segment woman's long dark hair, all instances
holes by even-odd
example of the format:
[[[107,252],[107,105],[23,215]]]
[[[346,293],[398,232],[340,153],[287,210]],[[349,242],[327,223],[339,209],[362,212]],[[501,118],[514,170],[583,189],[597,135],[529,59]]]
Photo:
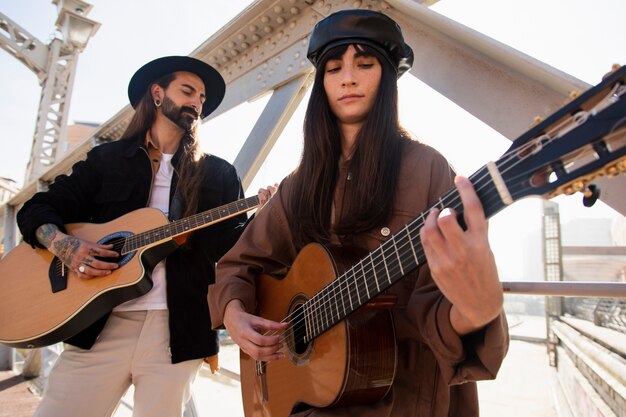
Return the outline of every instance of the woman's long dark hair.
[[[201,164],[198,163],[201,156],[197,139],[197,124],[183,135],[179,149],[181,153],[179,161],[176,169],[179,176],[177,186],[179,190],[185,206],[183,217],[187,217],[197,212],[200,188],[200,184],[202,179]],[[150,90],[148,89],[135,108],[135,113],[124,133],[122,139],[136,137],[140,135],[143,137],[155,121],[157,111],[152,98]],[[171,73],[153,81],[165,90],[176,77],[175,73]]]
[[[350,169],[354,179],[344,198],[351,203],[344,210],[334,230],[330,231],[331,213],[341,154],[341,143],[340,132],[336,118],[330,108],[323,84],[325,63],[331,59],[339,59],[350,45],[342,45],[328,52],[323,60],[319,63],[304,120],[304,144],[300,164],[293,174],[293,194],[288,207],[290,224],[296,245],[301,246],[313,241],[328,242],[333,231],[339,235],[350,235],[369,230],[386,222],[391,215],[395,185],[398,179],[402,144],[410,135],[399,125],[397,99],[397,75],[389,63],[374,49],[364,45],[354,45],[366,55],[376,57],[382,67],[382,75],[377,95],[370,113],[357,136]]]

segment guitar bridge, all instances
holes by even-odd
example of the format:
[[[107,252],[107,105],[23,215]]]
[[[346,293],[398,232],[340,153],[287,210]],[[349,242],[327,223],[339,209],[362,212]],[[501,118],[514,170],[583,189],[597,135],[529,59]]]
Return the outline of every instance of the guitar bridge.
[[[256,361],[256,373],[258,378],[260,378],[260,384],[262,396],[262,401],[265,402],[269,401],[269,396],[266,375],[266,361]]]

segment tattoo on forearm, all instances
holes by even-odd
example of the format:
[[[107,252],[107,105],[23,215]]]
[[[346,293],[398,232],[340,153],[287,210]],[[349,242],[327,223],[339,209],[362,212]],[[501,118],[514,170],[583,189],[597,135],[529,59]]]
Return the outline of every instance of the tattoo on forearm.
[[[64,263],[68,265],[72,265],[72,262],[75,255],[80,246],[80,241],[76,238],[72,237],[68,237],[54,243],[54,252]]]
[[[59,230],[57,226],[52,224],[44,224],[39,227],[36,231],[36,236],[39,242],[47,248],[49,248],[52,242],[56,236],[56,234]]]

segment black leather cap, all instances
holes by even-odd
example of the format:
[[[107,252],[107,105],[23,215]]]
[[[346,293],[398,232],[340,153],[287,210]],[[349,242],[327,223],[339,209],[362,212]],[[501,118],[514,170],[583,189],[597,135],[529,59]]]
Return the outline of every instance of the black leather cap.
[[[203,104],[201,115],[204,118],[214,111],[219,105],[223,99],[225,94],[225,82],[221,75],[213,67],[202,61],[188,56],[168,56],[156,59],[146,64],[136,71],[130,81],[128,88],[128,94],[131,105],[135,108],[147,90],[154,81],[163,76],[178,71],[185,71],[193,73],[201,78],[205,86],[206,100]]]
[[[411,68],[414,58],[412,49],[405,43],[400,27],[395,21],[380,12],[364,9],[354,9],[335,12],[318,22],[311,33],[307,56],[316,68],[318,64],[329,50],[337,46],[356,43],[370,46],[383,54],[397,71],[398,77]]]

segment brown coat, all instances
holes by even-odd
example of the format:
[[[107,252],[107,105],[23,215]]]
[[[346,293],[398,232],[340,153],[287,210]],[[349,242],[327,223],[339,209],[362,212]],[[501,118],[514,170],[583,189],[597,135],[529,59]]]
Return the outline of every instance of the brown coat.
[[[302,412],[297,416],[364,416],[373,417],[394,416],[470,417],[479,415],[476,381],[495,378],[508,348],[508,330],[504,313],[480,331],[460,338],[452,328],[449,317],[451,304],[441,293],[430,278],[429,266],[425,265],[408,274],[386,292],[398,296],[397,306],[393,309],[398,353],[397,369],[391,392],[380,402],[369,406],[319,409]],[[233,299],[240,299],[250,313],[255,311],[254,278],[259,274],[288,270],[300,249],[293,246],[285,211],[285,201],[289,198],[290,182],[286,179],[277,193],[249,225],[238,242],[218,263],[216,284],[209,287],[209,303],[213,325],[217,327],[223,326],[223,314],[226,304]],[[393,216],[387,227],[393,234],[430,207],[444,194],[452,188],[454,174],[445,159],[436,150],[417,142],[412,142],[404,149],[400,179],[397,185]],[[371,252],[391,235],[381,228],[353,237],[355,245]],[[340,176],[335,195],[335,213],[341,214],[343,189],[351,183],[348,179],[349,164],[344,162],[341,166]]]

